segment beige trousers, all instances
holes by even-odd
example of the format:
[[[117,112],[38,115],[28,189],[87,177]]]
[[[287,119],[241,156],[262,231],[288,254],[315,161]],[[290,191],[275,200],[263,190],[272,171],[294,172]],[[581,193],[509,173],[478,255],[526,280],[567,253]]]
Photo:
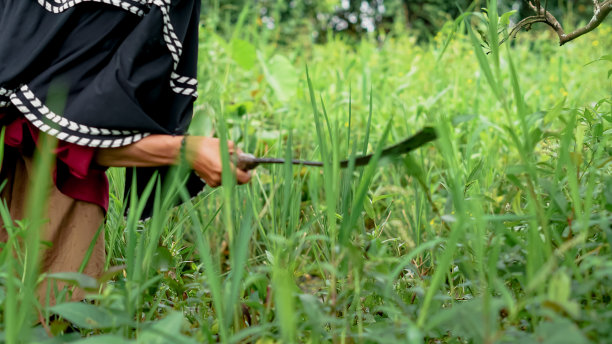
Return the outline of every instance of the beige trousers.
[[[47,205],[47,215],[48,220],[41,228],[41,240],[49,244],[42,245],[40,272],[52,273],[59,272],[78,272],[89,248],[104,220],[103,210],[97,205],[73,199],[63,194],[52,184]],[[0,175],[0,183],[4,180],[8,181],[1,193],[1,197],[7,203],[12,220],[23,219],[27,206],[27,200],[28,188],[32,174],[32,159],[21,155],[14,150],[6,147]],[[104,269],[105,261],[104,230],[101,230],[94,245],[92,254],[84,270],[85,274],[95,278],[100,277]],[[46,303],[47,285],[46,279],[39,287],[39,299],[42,304]],[[84,291],[75,288],[72,292],[71,300],[80,300],[84,298]],[[7,242],[8,234],[0,220],[0,242]],[[55,295],[51,293],[49,304],[56,304]],[[53,287],[64,288],[62,283],[53,283]]]

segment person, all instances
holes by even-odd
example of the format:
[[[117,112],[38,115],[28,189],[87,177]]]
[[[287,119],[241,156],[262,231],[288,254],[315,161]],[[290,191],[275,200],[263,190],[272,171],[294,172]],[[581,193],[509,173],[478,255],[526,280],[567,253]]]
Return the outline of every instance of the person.
[[[0,0],[0,122],[5,129],[4,152],[0,174],[0,181],[6,181],[1,193],[13,220],[25,218],[27,190],[32,174],[32,156],[42,134],[58,138],[52,188],[48,192],[48,220],[41,230],[41,239],[49,244],[42,255],[41,270],[47,272],[77,272],[91,244],[95,243],[84,272],[94,278],[102,275],[105,262],[104,233],[99,231],[109,204],[109,186],[105,171],[109,167],[135,167],[138,183],[132,185],[131,178],[126,178],[126,188],[138,193],[155,172],[162,176],[184,156],[193,170],[188,182],[190,192],[197,193],[206,185],[213,187],[220,186],[222,169],[219,139],[186,135],[193,113],[193,103],[197,95],[197,63],[200,0]],[[250,173],[234,169],[236,179],[239,184],[250,182]],[[8,240],[7,223],[0,227],[0,242]],[[231,142],[227,142],[231,155],[242,152]],[[84,298],[81,290],[71,295],[74,300]]]

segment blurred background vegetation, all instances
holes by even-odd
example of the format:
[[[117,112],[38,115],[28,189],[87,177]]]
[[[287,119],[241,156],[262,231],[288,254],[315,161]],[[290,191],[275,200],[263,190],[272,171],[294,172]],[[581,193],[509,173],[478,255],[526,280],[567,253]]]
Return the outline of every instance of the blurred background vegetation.
[[[319,43],[327,41],[330,34],[345,36],[358,39],[365,35],[378,35],[407,30],[421,41],[434,37],[441,28],[465,11],[473,2],[477,10],[486,5],[484,1],[457,0],[453,1],[437,0],[280,0],[203,0],[203,17],[209,25],[224,33],[231,33],[241,12],[247,4],[254,4],[249,20],[254,20],[262,30],[277,31],[281,43],[286,43],[287,39],[293,40],[297,34],[303,39]],[[591,18],[593,14],[591,0],[566,1],[554,0],[546,2],[548,10],[556,16],[572,23]],[[512,10],[518,11],[520,19],[530,15],[530,10],[524,0],[499,1],[500,13]]]

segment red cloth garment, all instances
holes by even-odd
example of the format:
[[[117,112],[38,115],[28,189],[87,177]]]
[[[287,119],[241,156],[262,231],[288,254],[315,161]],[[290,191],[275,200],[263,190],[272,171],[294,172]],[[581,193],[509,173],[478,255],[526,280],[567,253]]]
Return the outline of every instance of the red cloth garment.
[[[99,205],[106,213],[109,203],[109,184],[105,172],[106,168],[99,166],[93,161],[96,150],[90,147],[81,146],[64,141],[58,141],[58,145],[55,151],[56,157],[56,166],[53,176],[54,183],[62,193],[74,199]],[[19,150],[23,154],[27,154],[37,143],[39,135],[39,130],[23,116],[14,116],[7,113],[0,113],[0,122],[4,122],[6,127],[4,144]],[[11,168],[9,165],[2,168]]]

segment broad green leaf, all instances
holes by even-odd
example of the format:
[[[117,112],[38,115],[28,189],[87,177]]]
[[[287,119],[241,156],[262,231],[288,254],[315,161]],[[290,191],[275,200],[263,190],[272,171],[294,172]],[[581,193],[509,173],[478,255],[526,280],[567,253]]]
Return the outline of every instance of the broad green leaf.
[[[500,18],[500,25],[503,26],[508,26],[509,24],[509,18],[516,13],[517,13],[517,10],[511,10],[511,11],[504,13]]]
[[[376,215],[372,204],[372,200],[368,197],[366,197],[366,198],[363,205],[367,215],[371,218],[374,219],[376,218]]]
[[[571,281],[565,272],[559,271],[553,275],[549,282],[548,295],[550,299],[562,303],[569,300],[571,289]]]
[[[116,344],[133,343],[135,342],[124,338],[124,337],[112,334],[105,335],[101,335],[85,338],[71,343],[82,344],[110,344],[108,343]]]
[[[133,322],[126,314],[118,311],[113,311],[96,306],[79,302],[75,302],[71,303],[64,303],[53,306],[49,310],[54,313],[73,323],[78,327],[86,329],[103,329],[132,324]]]
[[[57,335],[53,337],[50,337],[42,326],[40,326],[32,329],[31,335],[28,339],[28,344],[53,344],[76,343],[83,343],[82,336],[77,332],[73,332],[65,333],[61,335]],[[112,343],[122,344],[130,341],[127,340],[119,341],[120,337],[112,336],[117,338],[117,342]],[[0,334],[0,343],[5,343],[4,339]],[[52,333],[55,333],[53,327],[50,327]]]
[[[264,74],[268,83],[269,83],[279,101],[285,102],[292,98],[296,93],[299,77],[298,72],[287,58],[281,55],[276,55],[266,62],[261,61],[264,68]],[[261,54],[260,57],[260,62],[262,59]]]
[[[256,62],[256,50],[254,46],[250,43],[246,41],[240,39],[236,39],[231,42],[232,57],[237,64],[244,69],[249,70],[253,68]]]
[[[87,275],[75,272],[59,272],[47,275],[48,278],[59,281],[65,282],[71,285],[79,287],[86,290],[94,290],[98,288],[98,283],[96,279]]]
[[[574,344],[589,343],[589,342],[580,331],[580,329],[572,322],[564,318],[559,318],[551,322],[542,322],[536,329],[534,334],[538,343],[547,344]]]
[[[184,317],[181,313],[173,312],[157,322],[151,324],[151,326],[145,330],[138,336],[137,343],[157,344],[172,343],[197,343],[196,341],[182,334],[183,326],[187,323]]]
[[[154,266],[157,270],[162,271],[168,271],[171,266],[172,268],[173,262],[173,257],[171,252],[166,247],[160,246],[156,250],[154,257]]]

